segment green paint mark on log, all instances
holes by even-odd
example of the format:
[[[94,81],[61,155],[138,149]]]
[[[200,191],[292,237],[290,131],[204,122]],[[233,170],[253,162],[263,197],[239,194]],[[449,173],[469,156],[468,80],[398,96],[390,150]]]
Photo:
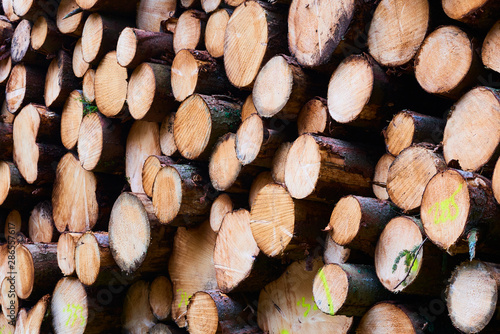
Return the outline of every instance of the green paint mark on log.
[[[333,302],[327,280],[322,268],[321,268],[318,273],[324,287],[326,293],[329,309],[329,314],[333,315],[335,314],[333,304]]]

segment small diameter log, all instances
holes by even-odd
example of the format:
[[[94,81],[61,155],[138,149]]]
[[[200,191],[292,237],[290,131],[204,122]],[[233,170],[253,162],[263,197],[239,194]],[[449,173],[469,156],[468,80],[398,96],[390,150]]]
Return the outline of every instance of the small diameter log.
[[[44,55],[36,52],[32,49],[30,44],[32,25],[30,21],[26,20],[22,20],[17,26],[12,36],[11,49],[10,51],[13,63],[20,63],[18,62],[28,63],[40,66],[41,65],[45,65],[47,62]]]
[[[13,1],[15,0],[6,0],[4,1],[2,0],[2,6],[3,12],[9,21],[14,22],[16,22],[21,18],[14,13],[13,5]]]
[[[5,85],[7,84],[11,71],[12,67],[12,60],[11,56],[9,56],[4,59],[0,60],[0,85],[4,86]]]
[[[293,144],[288,153],[285,168],[285,184],[292,197],[299,199],[308,197],[318,199],[333,199],[347,193],[366,196],[371,194],[371,181],[374,170],[374,164],[370,158],[369,150],[354,144],[339,140],[311,134],[306,134],[299,137]]]
[[[171,82],[171,74],[170,66],[152,63],[143,63],[134,70],[131,76],[128,84],[127,97],[127,102],[130,113],[134,119],[155,122],[161,122],[167,114],[174,111],[177,107],[172,93]]]
[[[46,55],[54,55],[61,49],[63,40],[57,29],[56,24],[52,21],[41,15],[35,22],[31,30],[31,47],[36,51],[42,53]]]
[[[403,110],[394,116],[384,132],[385,141],[387,150],[390,154],[396,156],[400,154],[402,150],[415,144],[426,142],[427,143],[438,144],[442,141],[444,128],[446,123],[443,119],[421,114],[408,110]]]
[[[342,264],[347,262],[349,258],[350,254],[350,249],[345,247],[341,246],[334,242],[330,235],[327,235],[326,238],[323,255],[323,260],[325,264]]]
[[[56,20],[56,24],[58,29],[61,33],[76,37],[80,37],[82,33],[83,29],[88,13],[82,12],[73,15],[67,18],[64,17],[79,7],[75,0],[61,0],[57,11]]]
[[[168,278],[164,276],[157,276],[150,285],[149,290],[149,302],[151,310],[156,318],[161,321],[166,320],[169,316],[171,312],[173,297],[172,284]]]
[[[257,1],[249,1],[240,5],[235,9],[228,22],[224,40],[224,63],[227,76],[230,82],[235,86],[239,88],[249,88],[257,75],[262,63],[266,63],[268,59],[277,54],[286,52],[286,41],[283,37],[286,33],[286,17],[287,10],[279,5],[275,4],[271,6],[263,2]]]
[[[54,290],[51,302],[52,325],[56,333],[84,333],[87,324],[88,310],[88,303],[87,294],[83,285],[77,278],[71,277],[63,277],[57,284]]]
[[[128,333],[134,334],[145,333],[149,333],[149,330],[155,325],[156,321],[155,317],[151,310],[148,299],[149,293],[149,283],[141,280],[139,280],[128,289],[124,302],[122,316],[122,323],[123,329]]]
[[[172,64],[172,91],[174,96],[177,101],[182,101],[195,92],[208,95],[213,94],[223,95],[228,93],[233,90],[231,85],[227,79],[223,67],[205,51],[187,50],[180,50],[176,55]]]
[[[292,142],[285,142],[280,145],[276,151],[274,157],[272,161],[272,175],[273,179],[276,183],[284,185],[285,183],[285,169],[287,156],[289,151],[292,146]]]
[[[249,191],[248,200],[249,207],[251,208],[256,197],[260,190],[268,184],[275,183],[272,177],[272,176],[271,172],[267,171],[261,172],[263,173],[258,174],[254,181],[252,183],[251,187]]]
[[[145,160],[142,171],[142,181],[143,187],[145,194],[149,197],[153,197],[153,187],[156,177],[158,173],[163,167],[168,166],[174,164],[173,160],[167,156],[151,155]]]
[[[7,83],[5,98],[7,102],[7,107],[10,112],[14,114],[18,112],[24,106],[29,103],[44,103],[43,97],[45,82],[45,71],[42,69],[36,68],[29,65],[18,64],[13,67]]]
[[[410,308],[406,307],[402,305],[390,302],[383,302],[375,305],[364,315],[356,330],[356,333],[363,334],[423,334],[428,326],[430,324],[420,314]]]
[[[209,164],[209,174],[212,185],[216,190],[225,191],[231,188],[239,176],[242,169],[242,165],[237,157],[236,150],[236,135],[233,133],[228,133],[220,137],[213,150]]]
[[[493,174],[491,179],[492,183],[492,190],[497,203],[500,203],[500,159],[498,159],[494,169]]]
[[[172,112],[165,117],[162,122],[160,128],[160,145],[162,153],[167,156],[171,156],[175,154],[177,150],[177,145],[176,147],[173,131],[173,127],[175,118],[175,114],[176,113]]]
[[[174,134],[175,142],[180,154],[187,159],[207,159],[214,144],[224,134],[236,130],[240,120],[241,106],[228,98],[194,94],[185,100],[180,106],[176,114],[174,122]]]
[[[325,313],[332,315],[363,316],[370,307],[386,298],[390,298],[390,294],[380,283],[377,277],[373,266],[356,264],[328,264],[319,269],[314,279],[313,286],[313,291],[314,301],[318,308]]]
[[[176,10],[177,4],[176,0],[144,0],[139,2],[136,14],[136,26],[140,29],[147,31],[154,32],[161,32],[161,22],[171,17],[173,17]]]
[[[13,141],[13,124],[1,123],[0,126],[0,154],[1,158],[6,160],[8,159],[12,159]]]
[[[304,104],[300,110],[297,119],[297,127],[299,136],[306,133],[311,133],[338,138],[343,135],[343,131],[340,124],[339,124],[332,119],[328,111],[327,100],[320,97],[314,97]]]
[[[79,129],[77,147],[79,159],[84,169],[91,171],[115,174],[122,174],[124,170],[124,163],[125,149],[122,140],[122,133],[121,124],[115,120],[107,118],[97,111],[84,116]]]
[[[461,253],[470,251],[467,240],[472,229],[479,229],[480,240],[488,237],[488,230],[495,225],[500,212],[494,198],[490,180],[479,175],[452,169],[448,169],[436,174],[428,183],[423,194],[421,209],[420,213],[425,232],[429,239],[439,247],[451,253]]]
[[[463,263],[455,268],[446,291],[446,299],[449,315],[454,326],[463,333],[480,333],[492,319],[497,309],[498,291],[497,284],[500,283],[500,265],[473,260],[474,261]]]
[[[327,205],[322,203],[294,200],[286,190],[280,185],[271,183],[263,187],[257,194],[251,208],[251,218],[250,225],[254,239],[262,252],[268,256],[273,257],[283,257],[286,253],[289,258],[304,258],[308,252],[317,245],[322,228],[328,223],[328,213],[330,209]]]
[[[189,230],[183,227],[178,228],[174,239],[173,250],[169,260],[169,274],[173,285],[174,299],[172,305],[172,317],[179,327],[183,328],[187,326],[186,319],[186,312],[189,299],[195,292],[217,289],[217,283],[213,259],[215,242],[217,234],[213,232],[208,221],[200,225]]]
[[[475,28],[484,29],[488,29],[499,17],[500,6],[497,1],[485,0],[469,1],[447,0],[441,0],[442,8],[448,17],[467,24]]]
[[[418,50],[425,37],[429,23],[429,4],[427,0],[417,0],[407,4],[401,0],[396,1],[386,0],[382,0],[378,5],[373,16],[368,34],[368,44],[369,52],[378,63],[384,66],[394,67],[406,65],[410,62]]]
[[[20,214],[18,210],[14,210],[10,211],[5,220],[4,234],[4,238],[5,238],[8,243],[9,241],[9,236],[13,237],[17,235],[21,230],[22,226],[22,219]]]
[[[76,77],[80,78],[83,77],[86,72],[90,67],[90,64],[86,62],[83,58],[82,45],[82,40],[80,37],[76,43],[73,51],[72,62],[73,73],[74,73]]]
[[[415,58],[415,76],[420,85],[426,92],[456,99],[461,96],[464,91],[475,85],[483,67],[473,44],[471,40],[466,33],[459,28],[454,26],[441,26],[432,32],[424,41]]]
[[[389,196],[386,188],[389,169],[391,165],[396,158],[390,154],[384,154],[378,161],[376,167],[375,165],[375,170],[373,178],[373,184],[372,188],[373,192],[378,199],[383,200],[388,200]]]
[[[481,55],[482,59],[482,63],[488,68],[500,73],[500,58],[499,54],[500,50],[500,21],[497,21],[491,28],[485,38],[482,47]]]
[[[72,235],[71,233],[61,233],[58,240],[57,245],[57,258],[58,266],[63,274],[63,275],[68,276],[72,275],[75,271],[75,253],[77,237]]]
[[[221,193],[213,202],[211,208],[209,222],[210,220],[210,225],[213,231],[217,233],[220,230],[222,222],[226,214],[233,211],[234,206],[231,197],[225,193]]]
[[[83,9],[87,11],[96,12],[96,11],[100,12],[116,14],[127,15],[132,15],[136,12],[138,0],[126,0],[119,3],[114,1],[104,0],[76,0],[77,5]]]
[[[257,321],[259,326],[263,331],[271,333],[322,333],[327,332],[343,334],[348,333],[352,325],[353,319],[345,316],[330,316],[320,311],[314,303],[313,288],[313,281],[316,274],[323,265],[321,259],[317,258],[311,261],[297,261],[292,263],[282,275],[279,279],[268,284],[260,293],[257,311]]]
[[[334,242],[342,246],[345,246],[351,249],[356,249],[372,255],[381,232],[389,221],[398,214],[393,205],[387,201],[383,201],[373,198],[349,195],[340,199],[333,210],[326,230],[330,230],[330,235]]]
[[[82,90],[82,94],[84,99],[89,103],[94,103],[95,99],[95,70],[91,69],[88,69],[85,73],[84,78],[83,76]]]
[[[119,117],[124,116],[127,112],[126,102],[128,84],[127,81],[128,78],[127,69],[117,64],[116,51],[112,51],[105,55],[96,70],[95,77],[95,96],[96,104],[100,112],[107,117]]]
[[[24,333],[40,333],[43,320],[45,319],[46,312],[49,305],[50,295],[47,294],[40,299],[29,311],[25,316],[25,320],[24,324],[23,329],[20,330],[19,334]],[[18,334],[17,330],[18,326],[19,319],[16,323],[16,330],[15,334]],[[21,316],[21,310],[19,315],[24,318],[24,316]]]
[[[404,211],[409,211],[420,208],[422,198],[426,185],[433,176],[446,168],[446,164],[443,158],[432,149],[417,145],[405,149],[399,154],[391,165],[388,172],[386,188],[391,201]]]
[[[323,92],[326,82],[322,82],[321,77],[315,76],[313,77],[303,70],[293,57],[282,55],[277,55],[270,59],[262,68],[256,77],[252,92],[253,102],[256,109],[261,117],[270,117],[274,116],[286,119],[295,120],[301,107],[311,98],[316,95],[326,93]]]
[[[253,98],[252,94],[249,94],[245,100],[245,101],[242,107],[241,116],[241,120],[242,122],[248,117],[253,114],[257,114],[258,113],[256,109],[255,108],[253,101]]]
[[[115,48],[121,31],[126,27],[129,26],[129,21],[101,15],[97,13],[92,13],[87,19],[84,26],[82,34],[82,48],[83,58],[87,63],[95,65],[109,52]]]
[[[92,232],[86,232],[77,240],[75,247],[75,269],[77,276],[81,283],[88,286],[93,284],[96,280],[100,270],[101,264],[101,259],[100,255],[99,244],[96,238]]]
[[[54,221],[52,215],[52,206],[50,201],[44,201],[35,206],[31,213],[29,220],[29,237],[32,242],[37,243],[49,243],[52,241],[54,232]]]
[[[62,107],[70,93],[80,85],[80,81],[74,76],[72,65],[72,59],[70,55],[62,49],[51,63],[48,69],[45,81],[45,89],[44,91],[45,105],[49,107]]]
[[[170,33],[166,33],[158,31],[150,31],[127,27],[120,34],[117,42],[116,51],[118,63],[122,66],[133,69],[140,65],[141,63],[155,59],[159,59],[164,56],[173,52],[173,35]]]
[[[176,55],[181,49],[202,49],[204,40],[205,28],[207,19],[207,15],[199,10],[189,9],[184,12],[179,16],[173,36],[173,48]]]
[[[65,103],[61,116],[61,124],[60,128],[61,136],[61,140],[64,147],[69,150],[75,148],[77,143],[84,112],[84,98],[80,90],[75,90],[71,92]]]
[[[388,86],[388,80],[385,73],[373,59],[365,54],[360,55],[353,55],[346,58],[333,73],[328,86],[328,110],[332,118],[339,123],[349,123],[349,125],[365,127],[372,127],[376,124],[381,124],[384,118],[383,108],[385,105]]]
[[[500,116],[496,111],[500,108],[500,93],[492,88],[480,86],[471,90],[461,97],[459,101],[452,107],[445,128],[443,138],[443,152],[446,163],[450,163],[453,159],[457,161],[462,170],[467,171],[477,171],[490,162],[494,163],[498,155],[498,145],[500,141],[500,124],[497,120]]]
[[[2,307],[2,314],[8,319],[14,323],[18,313],[19,307],[19,300],[15,292],[15,287],[14,289],[13,282],[7,276],[2,282],[0,288],[1,295],[0,296],[0,303]]]
[[[35,281],[35,269],[34,264],[33,257],[29,250],[22,244],[17,244],[14,251],[15,255],[14,273],[12,275],[14,279],[15,291],[19,299],[27,299],[31,295]],[[10,250],[8,254],[12,254],[12,250]]]
[[[132,192],[140,193],[144,193],[142,178],[142,171],[145,160],[151,155],[161,155],[159,139],[159,126],[157,123],[141,121],[135,121],[130,130],[127,139],[125,154],[125,173],[127,180],[130,185]]]
[[[96,224],[98,216],[98,206],[96,196],[97,181],[93,173],[84,169],[73,153],[69,152],[58,162],[52,195],[53,217],[55,225],[58,231],[62,232],[67,229],[71,232],[84,232],[90,229]]]
[[[218,9],[209,16],[206,27],[205,34],[205,46],[207,50],[212,57],[217,58],[222,57],[224,53],[224,38],[225,32],[230,16],[230,12],[226,9]],[[203,2],[202,5],[203,8]]]

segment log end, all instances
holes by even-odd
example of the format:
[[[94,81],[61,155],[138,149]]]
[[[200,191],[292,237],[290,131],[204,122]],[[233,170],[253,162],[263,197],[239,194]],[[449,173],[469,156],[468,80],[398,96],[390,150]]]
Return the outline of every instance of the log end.
[[[209,173],[211,182],[215,190],[224,191],[230,188],[237,179],[242,167],[242,165],[237,157],[236,150],[236,135],[232,133],[228,133],[220,138],[216,144],[211,155],[209,165]]]
[[[105,55],[97,68],[95,76],[95,97],[97,106],[100,112],[104,114],[107,117],[117,117],[123,110],[127,95],[127,91],[128,85],[127,80],[128,78],[127,69],[118,64],[116,56],[116,51],[112,51]]]
[[[170,314],[172,305],[173,297],[172,284],[168,278],[164,276],[157,276],[153,281],[150,286],[149,293],[149,302],[153,313],[157,319],[161,321],[167,319]]]
[[[165,166],[160,169],[157,174],[154,182],[152,194],[153,194],[152,200],[155,213],[161,223],[166,224],[172,222],[179,212],[181,207],[182,199],[182,179],[177,170],[173,167],[169,166]]]
[[[390,154],[396,156],[400,154],[402,150],[408,147],[413,143],[413,139],[415,130],[415,126],[413,117],[406,112],[402,111],[395,115],[389,124],[385,133],[387,150],[388,150]]]
[[[207,50],[212,57],[217,58],[222,57],[224,53],[224,37],[226,28],[230,17],[227,10],[223,9],[220,9],[211,14],[207,22],[205,33],[205,45]]]
[[[160,143],[161,151],[164,155],[169,156],[173,155],[177,151],[177,147],[175,141],[173,130],[175,117],[175,113],[169,113],[161,123],[160,132]]]
[[[51,302],[52,325],[56,332],[61,332],[84,333],[87,324],[88,310],[87,294],[82,284],[77,278],[71,277],[64,277],[56,285]]]
[[[188,50],[184,49],[177,53],[172,63],[171,72],[171,82],[173,95],[177,101],[184,101],[188,96],[192,95],[195,91],[198,79],[198,65],[193,55]]]
[[[313,98],[306,103],[302,108],[298,116],[297,123],[298,132],[299,136],[306,133],[321,133],[327,130],[328,113],[328,109],[326,104],[322,100],[317,98]]]
[[[34,50],[38,50],[42,47],[46,40],[49,32],[49,28],[47,20],[44,16],[40,16],[35,22],[32,28],[31,33],[31,46]]]
[[[143,63],[135,69],[130,78],[127,91],[127,102],[129,109],[129,111],[133,118],[138,119],[138,120],[144,118],[148,112],[150,110],[154,100],[156,91],[156,82],[154,70],[149,63]]]
[[[389,196],[386,188],[389,169],[391,165],[396,158],[390,154],[384,154],[379,160],[376,165],[373,180],[373,184],[372,188],[375,195],[378,199],[384,200],[388,200]]]
[[[12,69],[7,83],[5,97],[7,103],[7,107],[8,111],[14,114],[17,113],[23,104],[25,98],[26,92],[26,88],[27,72],[25,66],[22,64],[16,64]]]
[[[495,23],[488,33],[484,40],[481,53],[482,59],[483,64],[487,67],[499,73],[500,73],[500,58],[499,54],[500,48],[500,21]]]
[[[379,303],[371,308],[363,317],[355,333],[364,334],[414,334],[421,333],[416,330],[407,314],[397,306],[391,303]]]
[[[325,313],[333,315],[342,307],[347,297],[349,287],[348,276],[340,266],[336,264],[328,264],[320,268],[313,281],[313,292],[314,300],[319,309]]]
[[[56,17],[56,23],[57,27],[61,33],[66,34],[81,34],[81,28],[80,28],[84,14],[83,12],[78,13],[71,16],[72,17],[65,18],[65,16],[71,12],[79,7],[74,0],[61,0],[58,9]]]
[[[135,57],[138,43],[136,35],[133,28],[127,26],[120,34],[118,40],[116,49],[117,55],[117,61],[121,66],[126,67],[131,64]]]
[[[40,117],[36,108],[31,104],[29,104],[20,111],[13,124],[13,158],[22,176],[23,176],[27,183],[31,184],[37,180],[38,176],[38,164],[40,152],[36,140],[40,123]]]
[[[3,161],[0,161],[0,205],[5,201],[10,191],[10,189],[11,183],[10,185],[11,179],[10,168],[7,162]]]
[[[101,264],[100,261],[100,254],[99,245],[95,237],[92,232],[86,232],[77,240],[75,251],[75,271],[81,283],[88,286],[93,284],[96,280],[99,273]]]
[[[233,203],[229,195],[225,193],[222,193],[213,201],[210,212],[210,219],[209,217],[211,229],[215,232],[219,232],[220,228],[225,215],[233,210]]]
[[[242,165],[246,165],[252,163],[257,157],[261,149],[264,138],[264,125],[262,120],[258,114],[252,114],[245,119],[241,124],[236,134],[236,138],[235,142],[236,148],[236,154],[238,159]]]
[[[90,68],[90,64],[86,62],[83,58],[82,41],[81,37],[75,45],[75,47],[73,51],[72,61],[72,65],[73,71],[76,77],[80,78],[84,76],[85,72]]]
[[[330,233],[333,240],[338,244],[344,246],[349,244],[356,236],[360,228],[362,213],[360,205],[355,196],[347,196],[340,199],[332,212],[330,219],[329,226],[331,229]]]
[[[103,130],[100,116],[96,111],[83,117],[80,127],[77,145],[78,154],[82,167],[87,170],[90,171],[96,167],[100,160],[104,143],[103,142]]]
[[[63,65],[61,60],[57,57],[52,60],[49,66],[45,80],[45,87],[44,92],[45,106],[49,107],[58,99],[62,89],[61,85],[62,81],[61,77],[63,76]]]
[[[217,331],[219,320],[216,304],[210,295],[201,291],[195,293],[191,298],[187,310],[187,322],[189,330],[189,333],[198,334],[215,334]]]
[[[69,233],[62,233],[58,239],[57,248],[57,255],[58,265],[63,275],[68,276],[72,275],[75,271],[75,253],[76,243],[74,237]]]
[[[87,19],[84,26],[82,34],[82,52],[84,61],[88,63],[95,61],[102,46],[103,38],[103,33],[105,29],[104,23],[102,18],[100,14],[96,13],[92,13]]]
[[[70,94],[65,103],[61,117],[61,140],[64,147],[69,150],[73,149],[77,143],[80,130],[80,126],[82,122],[84,109],[83,104],[83,97],[80,90],[73,90]]]

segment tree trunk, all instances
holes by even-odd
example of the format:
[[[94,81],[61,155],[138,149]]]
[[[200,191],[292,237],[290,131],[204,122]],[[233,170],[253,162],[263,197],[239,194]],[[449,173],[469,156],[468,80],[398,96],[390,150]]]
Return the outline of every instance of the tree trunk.
[[[363,317],[355,333],[364,334],[424,334],[429,324],[423,317],[411,308],[391,302],[381,302],[372,307]]]
[[[59,32],[55,23],[49,19],[41,15],[36,21],[33,26],[31,30],[31,46],[34,50],[47,56],[51,56],[56,55],[59,50],[61,49],[63,40]]]
[[[82,35],[84,24],[88,16],[88,12],[81,12],[73,15],[67,18],[64,17],[79,7],[75,0],[61,0],[58,8],[56,20],[57,28],[61,33],[76,37],[80,37]]]
[[[215,58],[219,58],[223,56],[224,52],[224,38],[225,32],[230,16],[233,11],[226,8],[218,9],[211,14],[207,22],[205,33],[205,46],[210,55]],[[207,6],[215,1],[204,0],[206,1],[202,1],[202,7]],[[216,2],[220,0],[215,0]],[[208,11],[205,9],[206,13]]]
[[[500,58],[499,54],[500,50],[500,22],[496,22],[491,28],[484,40],[481,53],[482,59],[482,63],[488,68],[500,73]]]
[[[74,75],[72,68],[72,60],[70,55],[66,51],[60,50],[56,58],[51,63],[48,70],[45,81],[45,89],[44,93],[45,101],[45,105],[49,107],[55,107],[53,108],[63,107],[65,101],[73,90],[80,86],[80,82]]]
[[[5,97],[8,109],[11,113],[15,114],[28,103],[44,103],[43,95],[45,82],[45,70],[22,64],[18,64],[13,67],[7,83]]]
[[[204,39],[206,22],[208,17],[205,13],[194,9],[188,9],[179,16],[173,37],[173,49],[176,54],[183,49],[204,49]]]
[[[162,21],[174,16],[176,9],[177,5],[175,0],[141,0],[137,9],[136,16],[136,26],[140,29],[147,31],[154,32],[161,32],[161,23]]]
[[[158,173],[163,167],[171,165],[175,163],[172,159],[166,156],[154,155],[150,155],[145,161],[142,170],[142,181],[143,187],[145,194],[149,197],[153,197],[153,187],[156,177]]]

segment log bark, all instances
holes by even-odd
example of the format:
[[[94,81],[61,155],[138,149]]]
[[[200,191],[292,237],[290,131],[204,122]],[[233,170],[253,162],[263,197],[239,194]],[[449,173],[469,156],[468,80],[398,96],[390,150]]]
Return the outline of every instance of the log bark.
[[[15,114],[28,103],[43,103],[43,90],[45,83],[45,70],[28,65],[18,64],[13,67],[7,83],[5,97],[8,109],[11,113]]]
[[[84,99],[89,103],[95,103],[95,70],[91,69],[88,69],[85,73],[83,78],[82,89],[82,94]]]
[[[219,58],[223,56],[224,52],[224,38],[225,32],[232,10],[230,10],[223,8],[215,11],[209,16],[206,27],[205,34],[205,46],[210,55],[215,58]],[[202,1],[202,6],[208,6],[203,4],[209,2],[206,1]],[[209,1],[211,4],[214,1]]]
[[[377,334],[385,333],[386,334],[423,334],[430,323],[410,307],[404,305],[391,302],[381,302],[372,307],[363,317],[356,331],[357,333],[364,334],[370,333]]]
[[[20,62],[44,66],[47,62],[45,58],[42,54],[36,52],[32,49],[30,41],[31,37],[32,23],[25,19],[19,23],[14,31],[12,38],[11,47],[11,55],[13,63],[18,63]]]
[[[145,161],[142,170],[142,181],[143,187],[145,194],[149,197],[153,197],[153,186],[155,182],[156,177],[158,173],[163,167],[172,165],[176,162],[170,158],[166,156],[154,155],[150,155]]]
[[[55,55],[61,49],[63,41],[62,37],[57,29],[58,29],[55,23],[49,19],[41,15],[35,22],[31,30],[31,47],[36,51],[45,55],[50,56]]]
[[[52,214],[52,206],[50,201],[44,201],[35,206],[31,213],[29,220],[29,237],[32,242],[37,243],[49,243],[53,240],[54,232],[54,222]]]
[[[88,16],[88,12],[81,12],[73,15],[67,18],[64,17],[79,7],[75,0],[61,0],[57,12],[56,21],[57,27],[62,34],[66,34],[75,37],[79,37],[82,35],[84,24]]]
[[[205,13],[194,9],[188,9],[179,16],[173,37],[173,49],[176,54],[183,49],[203,49],[204,38],[206,23],[208,18]]]
[[[73,51],[72,62],[73,73],[74,73],[76,77],[80,78],[83,77],[86,72],[90,67],[91,65],[84,60],[83,57],[82,44],[82,40],[80,37],[76,43]]]
[[[500,73],[500,58],[499,54],[500,46],[500,21],[497,21],[491,28],[485,38],[482,47],[481,55],[482,59],[482,63],[488,68]]]
[[[444,11],[448,17],[479,29],[488,29],[499,17],[500,6],[497,2],[488,0],[483,0],[471,2],[464,2],[453,0],[442,0],[441,3]]]
[[[174,155],[177,151],[177,145],[176,147],[173,131],[173,127],[175,118],[175,114],[176,113],[172,112],[165,117],[162,121],[160,128],[160,143],[161,151],[164,155],[169,156]]]
[[[373,184],[372,188],[373,192],[378,199],[383,200],[388,200],[389,197],[386,186],[387,186],[387,180],[389,169],[391,165],[396,158],[390,154],[384,154],[378,161],[376,167],[375,165],[375,170],[373,178]]]
[[[144,1],[140,1],[137,9],[136,16],[136,26],[140,29],[147,31],[154,32],[161,32],[161,22],[173,16],[176,11],[177,3],[175,0],[146,0]]]
[[[80,82],[74,75],[72,68],[72,57],[66,52],[62,50],[58,52],[58,53],[56,58],[50,63],[45,80],[45,88],[44,92],[45,104],[47,106],[56,108],[63,107],[64,103],[72,91],[80,86]]]

